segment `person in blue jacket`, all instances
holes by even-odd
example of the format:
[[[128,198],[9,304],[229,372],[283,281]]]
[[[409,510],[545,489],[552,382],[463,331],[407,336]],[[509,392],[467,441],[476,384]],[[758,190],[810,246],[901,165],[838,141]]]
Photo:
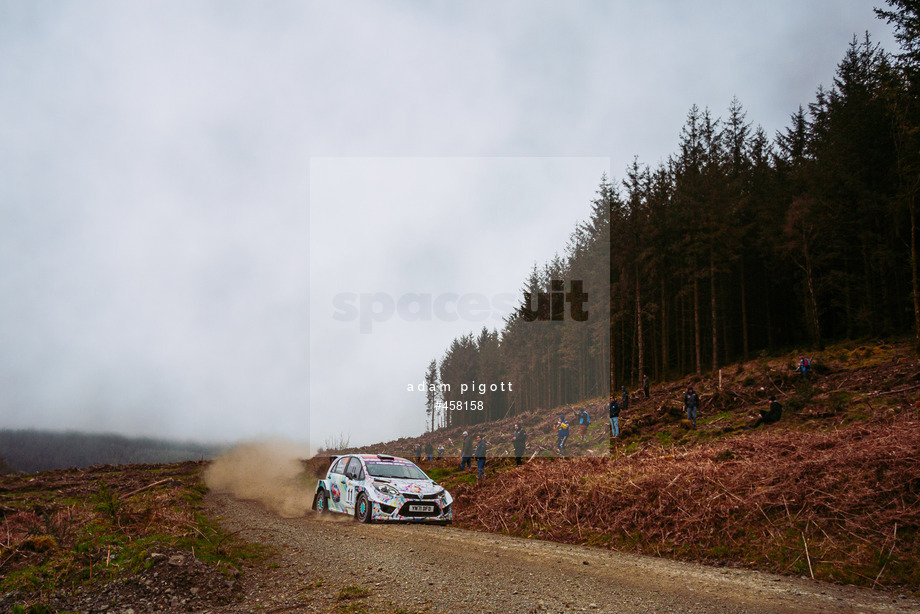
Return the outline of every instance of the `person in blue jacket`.
[[[809,359],[803,355],[800,355],[799,360],[799,364],[795,371],[800,372],[802,380],[807,380],[811,371],[811,364]]]
[[[556,424],[557,432],[557,446],[562,456],[565,456],[565,445],[569,432],[569,422],[565,419],[564,414],[558,414],[558,420]]]
[[[578,423],[580,427],[580,436],[582,441],[586,440],[587,429],[591,422],[589,414],[586,409],[583,408],[581,412],[578,415]]]

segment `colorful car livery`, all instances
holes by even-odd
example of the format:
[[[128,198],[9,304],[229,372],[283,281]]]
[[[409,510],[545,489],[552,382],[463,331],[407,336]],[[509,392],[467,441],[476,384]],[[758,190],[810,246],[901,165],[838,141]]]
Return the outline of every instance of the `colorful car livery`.
[[[452,521],[452,498],[448,492],[431,479],[413,463],[403,458],[380,454],[344,455],[334,458],[325,478],[317,484],[313,507],[318,513],[335,512],[354,515],[360,522],[385,521],[448,524]]]

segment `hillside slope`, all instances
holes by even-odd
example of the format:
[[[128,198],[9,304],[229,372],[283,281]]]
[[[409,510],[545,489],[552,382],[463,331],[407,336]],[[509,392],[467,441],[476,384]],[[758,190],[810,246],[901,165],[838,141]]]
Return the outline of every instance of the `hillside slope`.
[[[812,356],[816,371],[807,383],[794,373],[795,354],[764,358],[725,368],[719,373],[653,386],[649,400],[635,398],[622,418],[622,437],[610,445],[603,401],[586,403],[594,422],[584,443],[574,436],[568,453],[584,457],[556,463],[552,425],[556,412],[572,413],[575,407],[541,411],[470,429],[491,441],[490,456],[508,455],[512,423],[519,420],[530,430],[530,454],[538,456],[520,468],[508,459],[490,461],[485,482],[475,485],[475,471],[459,471],[454,458],[421,465],[455,493],[457,522],[466,527],[694,560],[745,566],[869,586],[890,585],[920,586],[920,363],[904,342],[837,346]],[[460,427],[367,448],[406,454],[418,442],[443,443],[453,457],[459,452]],[[696,429],[684,419],[680,398],[688,382],[694,384],[703,401]],[[746,431],[773,393],[785,407],[781,422]]]
[[[489,443],[489,456],[513,456],[511,441],[514,423],[520,423],[528,432],[528,455],[556,456],[554,423],[559,412],[571,419],[584,407],[593,419],[586,440],[580,441],[575,424],[566,449],[569,456],[600,456],[612,453],[632,453],[654,442],[663,445],[692,445],[728,436],[736,436],[755,421],[761,409],[766,409],[770,396],[774,395],[784,407],[783,420],[773,429],[825,429],[851,422],[870,422],[920,404],[920,360],[910,352],[909,344],[905,341],[864,344],[840,344],[821,352],[809,354],[815,371],[806,383],[794,371],[798,353],[761,358],[725,367],[718,372],[692,376],[676,381],[652,383],[649,399],[632,390],[629,410],[620,417],[621,436],[618,441],[610,442],[606,399],[596,399],[562,407],[541,409],[478,425],[443,428],[425,434],[341,451],[385,452],[414,458],[416,445],[431,442],[434,448],[443,445],[447,457],[459,456],[463,431],[484,436]],[[686,385],[693,385],[701,399],[698,425],[694,430],[685,420],[682,401]]]

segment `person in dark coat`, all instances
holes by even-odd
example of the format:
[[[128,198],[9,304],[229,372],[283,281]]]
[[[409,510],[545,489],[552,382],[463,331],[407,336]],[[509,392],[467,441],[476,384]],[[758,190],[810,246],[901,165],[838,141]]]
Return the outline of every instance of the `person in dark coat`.
[[[512,441],[515,453],[516,465],[520,466],[522,463],[522,458],[525,452],[526,446],[526,430],[518,424],[514,424],[514,432]]]
[[[477,465],[477,482],[484,479],[484,470],[486,459],[486,455],[487,441],[482,437],[477,435],[475,453]]]
[[[609,416],[611,427],[611,436],[617,438],[619,437],[620,430],[619,429],[619,418],[621,410],[621,406],[613,395],[610,396],[609,411]]]
[[[684,403],[687,414],[687,419],[692,421],[694,428],[696,425],[697,416],[699,405],[699,398],[692,386],[688,386],[687,391],[684,397]]]
[[[468,432],[464,431],[463,434],[463,441],[461,451],[461,457],[460,470],[471,467],[473,448],[473,441]]]
[[[432,462],[434,453],[434,448],[430,441],[425,444],[425,450],[427,461]]]
[[[423,450],[421,443],[418,443],[415,448],[415,457],[416,463],[419,463],[421,459],[422,453],[422,448]]]
[[[782,414],[782,405],[776,401],[775,396],[771,396],[769,402],[769,407],[765,410],[760,410],[760,417],[751,428],[755,428],[763,424],[771,424],[779,421]]]
[[[621,407],[623,411],[628,411],[629,405],[629,393],[624,385],[621,389],[622,390],[621,401]]]
[[[642,385],[645,397],[647,400],[650,396],[650,383],[647,374],[643,374],[642,379]]]

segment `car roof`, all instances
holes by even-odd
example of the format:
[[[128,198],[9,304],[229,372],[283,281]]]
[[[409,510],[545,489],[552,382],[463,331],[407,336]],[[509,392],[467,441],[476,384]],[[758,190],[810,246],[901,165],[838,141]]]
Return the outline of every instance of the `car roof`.
[[[385,454],[360,454],[359,457],[365,461],[372,460],[395,461],[407,462],[412,463],[407,459],[403,458]]]

